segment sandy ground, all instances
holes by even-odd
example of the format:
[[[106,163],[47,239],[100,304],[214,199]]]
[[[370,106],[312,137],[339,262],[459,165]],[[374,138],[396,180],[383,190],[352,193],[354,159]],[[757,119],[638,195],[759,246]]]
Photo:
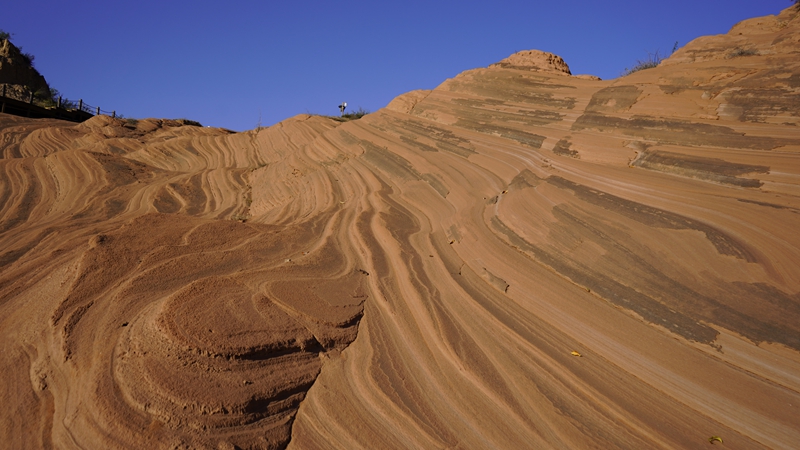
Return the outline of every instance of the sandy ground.
[[[342,123],[322,117],[296,116],[272,127],[241,133],[152,119],[136,121],[96,117],[80,125],[0,115],[0,399],[0,440],[10,448],[534,448],[797,448],[800,441],[800,126],[800,16],[788,9],[780,15],[743,21],[726,34],[694,40],[657,68],[609,81],[569,75],[562,59],[528,51],[485,69],[467,71],[430,91],[414,91],[360,120]]]

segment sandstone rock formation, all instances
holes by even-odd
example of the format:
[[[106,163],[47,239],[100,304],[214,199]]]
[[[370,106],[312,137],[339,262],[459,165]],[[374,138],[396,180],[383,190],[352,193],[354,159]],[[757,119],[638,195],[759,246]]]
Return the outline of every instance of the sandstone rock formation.
[[[489,68],[508,68],[560,74],[571,75],[570,69],[566,63],[560,56],[547,52],[536,50],[519,51],[504,59],[497,63],[490,65]]]
[[[0,355],[1,439],[12,448],[524,448],[701,448],[715,435],[729,448],[794,448],[800,440],[800,132],[800,59],[791,43],[800,38],[800,17],[791,9],[777,16],[743,22],[727,35],[697,39],[658,67],[608,82],[568,76],[562,71],[500,65],[467,71],[431,91],[406,94],[387,108],[347,123],[302,114],[266,129],[237,133],[161,120],[123,121],[98,116],[80,125],[0,115]]]
[[[6,84],[6,95],[13,98],[23,97],[29,92],[43,92],[49,95],[50,89],[45,79],[30,63],[16,46],[7,39],[0,40],[0,85]],[[19,98],[22,100],[27,100],[27,98]]]

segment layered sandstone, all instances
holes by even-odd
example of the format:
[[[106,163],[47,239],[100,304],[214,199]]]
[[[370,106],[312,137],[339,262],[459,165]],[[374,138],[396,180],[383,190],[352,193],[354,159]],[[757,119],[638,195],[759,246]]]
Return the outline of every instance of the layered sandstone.
[[[490,65],[489,68],[508,68],[560,74],[571,75],[571,71],[566,63],[560,56],[547,52],[536,50],[528,50],[515,53],[497,63]]]
[[[266,129],[237,133],[162,120],[122,121],[99,116],[80,125],[0,115],[0,300],[0,356],[3,441],[16,448],[602,448],[700,448],[714,435],[731,448],[793,448],[800,439],[800,192],[800,60],[793,45],[800,39],[800,21],[795,10],[738,24],[728,35],[697,39],[656,68],[608,81],[568,76],[566,65],[542,66],[541,55],[465,72],[430,91],[416,91],[397,98],[387,108],[347,123],[302,114]]]

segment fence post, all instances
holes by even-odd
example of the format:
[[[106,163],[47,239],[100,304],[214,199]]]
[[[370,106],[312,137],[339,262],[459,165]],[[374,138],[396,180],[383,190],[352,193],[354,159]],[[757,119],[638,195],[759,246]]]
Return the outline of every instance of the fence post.
[[[62,96],[59,96],[57,106],[58,109],[59,107],[59,110],[62,106]]]
[[[98,107],[100,106],[96,107],[96,115],[100,115],[100,107]]]
[[[33,105],[34,95],[33,91],[30,91],[29,104]]]
[[[7,84],[3,83],[2,96],[5,97],[6,97],[6,85]]]
[[[116,116],[115,110],[113,111],[112,112],[112,118],[115,118]]]
[[[79,101],[79,106],[78,110],[81,111],[83,110],[83,101],[81,98]]]

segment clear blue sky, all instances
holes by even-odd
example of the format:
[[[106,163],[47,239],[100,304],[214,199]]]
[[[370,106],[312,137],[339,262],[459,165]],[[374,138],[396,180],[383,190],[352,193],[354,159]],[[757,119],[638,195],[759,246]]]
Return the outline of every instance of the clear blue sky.
[[[0,28],[14,34],[12,41],[36,57],[35,64],[51,85],[71,99],[83,98],[87,103],[131,117],[189,118],[205,124],[241,131],[256,127],[260,118],[264,127],[300,113],[338,114],[337,104],[346,100],[351,110],[360,107],[373,111],[383,107],[395,96],[414,89],[429,89],[465,70],[490,65],[519,50],[539,49],[563,56],[574,74],[589,73],[606,79],[618,77],[623,69],[657,50],[668,54],[676,40],[681,46],[698,36],[725,33],[739,20],[776,13],[792,4],[791,0],[533,1],[412,0],[392,1],[231,1],[227,2],[159,0],[118,1],[9,0],[0,11]]]

